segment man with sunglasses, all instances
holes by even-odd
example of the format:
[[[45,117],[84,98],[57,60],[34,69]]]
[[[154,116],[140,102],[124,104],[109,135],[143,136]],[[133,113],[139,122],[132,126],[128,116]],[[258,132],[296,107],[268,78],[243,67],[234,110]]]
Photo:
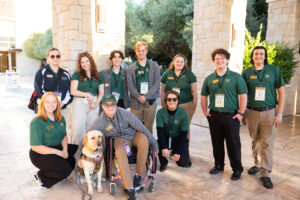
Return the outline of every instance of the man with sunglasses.
[[[157,143],[155,139],[152,135],[141,122],[131,113],[123,108],[117,107],[117,103],[115,97],[111,94],[106,94],[102,99],[102,105],[103,111],[93,125],[92,129],[99,130],[104,133],[105,137],[115,137],[114,144],[115,154],[117,162],[120,168],[120,172],[124,182],[124,187],[128,192],[129,197],[128,199],[132,200],[136,199],[136,191],[140,190],[141,184],[141,176],[143,176],[145,172],[145,167],[146,159],[148,154],[149,146],[149,142],[152,146],[153,152],[158,153],[158,147]],[[125,146],[128,144],[129,147],[133,146],[137,146],[137,155],[136,174],[134,177],[134,181],[132,181],[128,161],[127,152]]]
[[[201,93],[201,106],[204,114],[208,119],[212,142],[215,165],[209,172],[211,174],[216,174],[219,172],[224,170],[224,160],[225,156],[224,145],[224,140],[226,140],[226,144],[228,155],[233,172],[231,179],[236,180],[240,179],[243,169],[241,161],[241,146],[239,132],[242,119],[245,112],[247,101],[247,87],[245,82],[241,75],[228,69],[228,64],[230,57],[230,53],[224,49],[217,49],[212,52],[212,58],[213,62],[216,67],[216,71],[211,74],[204,80]],[[207,113],[207,98],[209,95],[209,107],[210,111]]]
[[[178,107],[180,96],[178,92],[173,90],[169,90],[165,95],[164,102],[166,106],[160,109],[157,113],[156,120],[159,149],[160,171],[165,171],[167,168],[169,158],[176,162],[177,165],[181,167],[191,167],[191,163],[189,154],[188,145],[187,135],[189,128],[189,119],[187,114],[182,108]]]
[[[65,70],[60,67],[59,66],[61,60],[61,56],[60,51],[56,48],[52,48],[48,50],[46,55],[48,64],[38,70],[35,76],[34,84],[34,88],[40,100],[45,92],[52,91],[56,94],[59,100],[62,113],[65,119],[67,119],[66,114],[67,113],[65,108],[72,102],[72,98],[70,94],[70,82],[71,78],[69,73]]]

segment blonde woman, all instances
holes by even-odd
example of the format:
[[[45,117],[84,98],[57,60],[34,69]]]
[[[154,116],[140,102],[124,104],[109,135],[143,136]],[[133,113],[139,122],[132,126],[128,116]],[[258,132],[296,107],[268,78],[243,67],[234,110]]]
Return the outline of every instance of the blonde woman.
[[[103,79],[102,79],[97,71],[97,67],[93,58],[88,52],[84,52],[79,54],[77,62],[77,69],[72,76],[71,87],[71,93],[74,98],[73,102],[71,106],[72,118],[72,131],[73,137],[75,143],[80,143],[86,131],[90,129],[93,123],[97,119],[99,112],[99,104],[101,101],[104,91]]]
[[[39,170],[34,176],[35,181],[42,187],[49,188],[62,180],[67,178],[74,169],[75,163],[74,155],[78,147],[72,144],[68,144],[68,139],[66,135],[66,124],[61,112],[57,95],[52,92],[46,92],[43,96],[39,105],[37,116],[31,121],[30,128],[30,142],[31,148],[29,153],[31,161]]]
[[[170,65],[168,70],[162,75],[160,87],[160,94],[161,104],[164,105],[165,95],[167,91],[173,90],[179,93],[180,95],[179,107],[183,109],[188,115],[189,121],[189,126],[197,105],[197,80],[195,75],[189,70],[187,65],[187,61],[184,55],[178,54],[173,59]],[[189,131],[187,137],[190,141],[190,133]]]

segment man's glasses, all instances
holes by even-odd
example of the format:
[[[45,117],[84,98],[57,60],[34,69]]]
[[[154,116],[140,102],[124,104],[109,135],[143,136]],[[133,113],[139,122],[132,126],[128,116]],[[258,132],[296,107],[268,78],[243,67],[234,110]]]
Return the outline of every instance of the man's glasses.
[[[116,103],[112,103],[110,104],[106,103],[105,102],[104,107],[108,108],[111,107],[116,107],[118,105]]]
[[[62,58],[61,57],[61,55],[51,55],[50,58],[53,59],[56,57],[58,59]]]
[[[169,102],[174,101],[172,102],[177,102],[178,99],[176,98],[167,98],[168,103]]]

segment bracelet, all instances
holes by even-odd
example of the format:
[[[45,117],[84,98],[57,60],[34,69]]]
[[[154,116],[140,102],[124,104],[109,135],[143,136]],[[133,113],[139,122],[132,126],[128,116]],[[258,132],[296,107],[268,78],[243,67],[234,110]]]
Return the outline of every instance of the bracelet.
[[[280,113],[276,113],[276,116],[278,116],[282,117],[283,115]]]

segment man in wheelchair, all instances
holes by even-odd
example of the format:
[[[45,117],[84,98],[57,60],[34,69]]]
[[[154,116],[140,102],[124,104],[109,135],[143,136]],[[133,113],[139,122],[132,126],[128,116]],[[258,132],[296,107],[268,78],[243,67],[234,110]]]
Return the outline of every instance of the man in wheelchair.
[[[115,155],[120,171],[124,183],[124,187],[128,192],[128,199],[132,200],[136,199],[136,191],[140,189],[141,185],[141,178],[144,174],[146,170],[145,165],[148,153],[149,147],[149,142],[152,146],[153,152],[158,153],[158,145],[155,139],[138,118],[134,115],[128,111],[122,108],[117,107],[117,103],[115,97],[110,94],[103,96],[101,104],[103,111],[94,123],[92,127],[93,130],[100,130],[107,137],[115,137],[114,143]],[[131,177],[127,154],[129,153],[128,148],[129,147],[133,146],[137,147],[137,152],[136,173],[133,182]]]

